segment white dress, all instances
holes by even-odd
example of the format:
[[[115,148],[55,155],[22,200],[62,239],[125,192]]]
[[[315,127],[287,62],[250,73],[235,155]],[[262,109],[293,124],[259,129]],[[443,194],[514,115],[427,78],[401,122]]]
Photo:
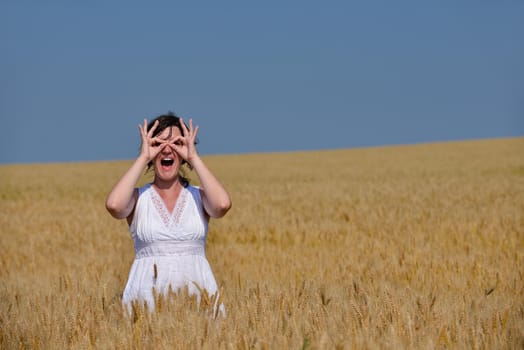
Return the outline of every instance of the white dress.
[[[129,310],[132,301],[146,302],[150,310],[154,310],[154,304],[153,287],[157,293],[167,294],[170,287],[174,291],[186,286],[190,294],[195,294],[200,303],[200,293],[195,283],[202,289],[206,289],[209,295],[217,293],[217,284],[205,254],[208,223],[205,216],[199,189],[190,185],[182,188],[172,213],[169,212],[160,196],[150,183],[140,188],[133,218],[129,228],[134,242],[135,256],[123,295],[123,303]],[[220,304],[220,311],[224,314],[223,306]]]

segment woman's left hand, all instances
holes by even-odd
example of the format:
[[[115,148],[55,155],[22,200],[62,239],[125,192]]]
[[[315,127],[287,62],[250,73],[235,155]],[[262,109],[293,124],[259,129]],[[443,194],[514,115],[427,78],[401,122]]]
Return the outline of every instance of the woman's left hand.
[[[193,128],[193,124],[192,119],[189,119],[189,131],[187,128],[181,117],[180,122],[184,135],[176,137],[173,142],[169,144],[172,149],[182,158],[191,165],[193,159],[198,156],[196,149],[195,144],[196,137],[199,129],[199,125]]]
[[[189,131],[181,119],[180,119],[183,136],[175,137],[173,141],[169,142],[169,146],[195,170],[200,183],[200,191],[204,209],[208,216],[215,218],[223,217],[231,207],[231,199],[228,193],[222,185],[207,167],[197,154],[195,142],[199,127],[193,128],[193,123],[191,118],[189,121]]]

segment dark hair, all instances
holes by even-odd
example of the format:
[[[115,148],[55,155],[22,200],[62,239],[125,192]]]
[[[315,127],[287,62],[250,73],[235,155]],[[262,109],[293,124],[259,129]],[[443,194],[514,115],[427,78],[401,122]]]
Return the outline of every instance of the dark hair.
[[[169,111],[165,114],[162,114],[150,121],[147,127],[148,132],[152,128],[155,122],[158,121],[158,125],[154,132],[152,136],[155,137],[161,133],[167,128],[175,126],[178,128],[182,136],[184,136],[184,131],[181,124],[181,119],[173,112]],[[186,188],[189,184],[189,180],[184,173],[184,169],[181,168],[179,172],[179,177],[182,184]],[[184,160],[183,159],[181,165],[187,164],[188,167],[191,171],[192,169],[191,165]],[[152,167],[154,162],[150,161],[147,168],[148,172]],[[199,142],[195,139],[195,145]],[[189,129],[185,122],[186,129]]]

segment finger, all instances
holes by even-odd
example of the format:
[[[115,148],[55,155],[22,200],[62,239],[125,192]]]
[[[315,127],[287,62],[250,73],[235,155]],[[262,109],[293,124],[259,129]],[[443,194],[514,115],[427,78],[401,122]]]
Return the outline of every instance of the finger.
[[[167,143],[162,143],[164,144],[160,144],[159,147],[160,151],[162,151],[167,147],[169,147],[169,144]]]
[[[169,143],[169,139],[165,139],[160,137],[161,136],[156,136],[152,138],[150,138],[156,140],[160,143]]]
[[[151,128],[148,133],[147,135],[148,137],[152,137],[152,136],[157,128],[159,124],[159,122],[160,121],[156,120],[151,127]]]
[[[149,137],[151,137],[153,134],[159,123],[159,122],[157,119],[153,124],[147,135]]]
[[[171,143],[169,143],[168,146],[176,153],[181,157],[184,158],[183,154],[183,150],[184,146],[182,145]]]
[[[194,130],[193,135],[193,142],[196,138],[197,134],[199,130],[199,126],[197,125]]]
[[[143,132],[144,136],[148,135],[147,134],[147,120],[145,117],[143,121],[143,127],[142,125],[141,129]]]
[[[189,133],[187,127],[186,127],[184,122],[182,118],[179,119],[183,132],[184,132],[184,136],[188,136]]]
[[[170,144],[174,144],[178,146],[181,146],[185,144],[185,137],[181,136],[178,136],[174,138],[172,142],[170,142]]]
[[[156,140],[150,139],[145,140],[145,141],[149,149],[156,149],[162,144]]]
[[[188,141],[186,137],[181,136],[177,136],[173,141],[169,143],[169,146],[178,153],[183,152],[184,150],[187,146]]]
[[[138,126],[141,134],[143,136],[145,136],[147,132],[146,133],[147,127],[147,119],[144,118],[143,121],[143,125],[139,124]]]
[[[167,144],[168,148],[169,147],[174,151],[178,153],[179,151],[179,149],[177,149],[181,146],[171,143]]]
[[[198,128],[198,126],[194,127],[192,117],[189,121],[189,125],[190,129],[189,128],[191,140],[194,141],[196,137],[196,133]]]

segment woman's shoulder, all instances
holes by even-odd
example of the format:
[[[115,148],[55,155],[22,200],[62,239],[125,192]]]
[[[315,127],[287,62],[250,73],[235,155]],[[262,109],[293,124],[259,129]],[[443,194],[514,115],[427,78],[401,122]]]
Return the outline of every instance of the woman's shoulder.
[[[188,184],[186,187],[187,190],[192,191],[199,191],[200,189],[200,187],[195,185]]]
[[[189,184],[185,187],[191,194],[200,196],[200,188],[201,187]]]
[[[151,187],[151,183],[146,183],[146,184],[142,186],[135,189],[136,192],[137,190],[138,196],[141,196],[144,192],[148,191]]]
[[[201,203],[202,199],[201,198],[201,188],[198,186],[188,184],[185,188],[189,192],[196,202],[197,202]]]

